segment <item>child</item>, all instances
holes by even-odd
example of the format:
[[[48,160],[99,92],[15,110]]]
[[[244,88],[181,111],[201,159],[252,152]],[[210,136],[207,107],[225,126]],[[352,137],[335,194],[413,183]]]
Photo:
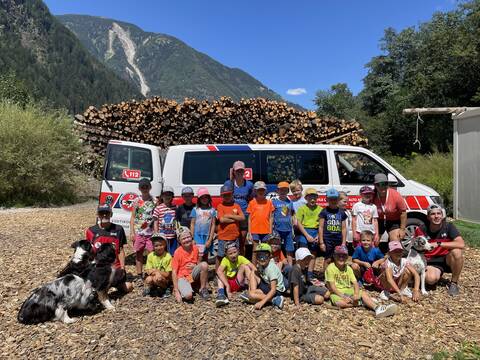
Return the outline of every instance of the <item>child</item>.
[[[177,301],[181,302],[182,300],[189,301],[193,300],[193,288],[198,289],[200,295],[203,300],[208,300],[210,297],[208,290],[208,264],[200,261],[198,248],[194,245],[192,237],[188,228],[181,228],[179,232],[178,238],[180,245],[176,250],[173,257],[172,266],[172,278],[174,294]]]
[[[202,259],[207,260],[209,253],[213,255],[213,246],[212,242],[214,237],[215,227],[216,210],[212,206],[212,202],[211,197],[207,188],[202,187],[198,189],[197,196],[197,202],[196,207],[194,207],[190,215],[191,219],[190,230],[193,235],[194,240],[199,250],[200,256]]]
[[[303,196],[302,198],[303,189],[302,182],[298,179],[294,180],[290,183],[290,190],[292,194],[292,198],[291,200],[294,213],[296,213],[300,207],[306,204],[307,202]]]
[[[217,270],[220,262],[225,255],[225,251],[227,243],[235,243],[239,249],[240,243],[239,239],[240,235],[240,222],[244,220],[245,218],[240,206],[234,202],[233,195],[233,187],[230,185],[222,185],[220,192],[223,201],[217,207],[217,217],[218,223],[217,233],[218,245],[216,263],[216,268]]]
[[[342,308],[348,308],[362,305],[375,311],[375,315],[380,318],[394,315],[398,311],[398,307],[394,304],[388,305],[376,305],[368,294],[360,289],[352,269],[346,262],[348,257],[348,250],[345,245],[335,246],[334,253],[334,261],[328,265],[325,273],[325,277],[330,293],[330,298],[333,305]]]
[[[176,213],[175,214],[176,206],[172,202],[174,194],[173,188],[169,186],[165,186],[162,191],[161,198],[162,203],[159,204],[155,209],[153,214],[154,222],[154,231],[163,234],[169,243],[169,250],[170,254],[174,254],[177,247],[177,243],[176,230],[177,230]]]
[[[180,226],[184,226],[190,229],[191,217],[191,213],[195,205],[193,202],[194,192],[191,187],[184,187],[181,192],[183,203],[176,208],[176,218],[177,224],[178,222]]]
[[[353,244],[354,248],[360,245],[360,234],[364,231],[368,231],[374,234],[374,245],[378,246],[379,239],[378,222],[378,213],[376,205],[373,204],[374,189],[364,185],[360,190],[360,194],[362,198],[359,202],[355,203],[352,209],[353,215],[352,220]]]
[[[222,260],[217,270],[218,284],[218,293],[215,305],[219,307],[229,303],[228,299],[232,297],[232,293],[240,291],[248,283],[248,279],[252,271],[256,270],[249,260],[239,254],[239,250],[235,243],[231,241],[226,248],[226,255]]]
[[[274,230],[280,235],[283,249],[286,253],[288,262],[291,266],[293,263],[294,246],[293,237],[293,205],[289,198],[288,199],[289,186],[288,182],[280,182],[277,186],[278,198],[273,199],[272,203],[274,207]]]
[[[403,247],[399,241],[390,241],[388,256],[383,265],[383,272],[379,278],[384,289],[380,295],[381,300],[385,300],[391,297],[394,300],[403,303],[407,302],[407,298],[412,298],[413,301],[417,302],[420,296],[419,294],[420,278],[417,272],[407,261],[407,259],[402,257],[403,253]],[[413,294],[410,290],[407,285],[412,278],[414,279],[414,285]],[[395,295],[391,295],[392,292],[396,293]]]
[[[265,197],[266,193],[266,184],[262,181],[257,181],[254,185],[255,195],[254,199],[251,200],[247,208],[248,220],[248,230],[247,239],[252,240],[253,242],[253,248],[255,249],[260,242],[264,241],[265,237],[272,232],[274,206],[273,208],[272,202]],[[252,262],[256,265],[256,253],[254,250],[252,258]]]
[[[135,200],[131,214],[130,223],[130,236],[136,255],[135,259],[137,276],[140,280],[142,278],[143,258],[145,248],[149,253],[154,249],[151,240],[151,236],[153,232],[153,214],[155,207],[155,202],[150,193],[151,187],[150,181],[146,178],[142,178],[139,182],[138,186],[141,193],[141,196]]]
[[[308,248],[298,248],[295,254],[295,258],[296,262],[293,266],[289,276],[290,294],[292,300],[297,307],[303,302],[314,305],[319,305],[323,303],[325,299],[328,299],[330,294],[328,290],[325,286],[317,286],[313,285],[307,286],[303,273],[308,266],[312,255]]]
[[[338,208],[339,193],[336,189],[332,188],[327,190],[326,197],[328,205],[320,212],[319,229],[319,245],[321,250],[324,251],[324,271],[332,259],[335,247],[341,245],[346,245],[346,222],[347,216],[345,212]]]
[[[289,281],[288,283],[289,274],[293,266],[289,264],[287,259],[284,255],[281,248],[281,238],[279,234],[274,230],[273,232],[266,237],[265,242],[271,246],[272,252],[272,258],[277,266],[281,271],[284,278],[284,282],[285,288],[289,288]]]
[[[240,299],[248,303],[255,303],[255,309],[260,310],[266,303],[271,302],[273,306],[283,309],[284,299],[282,295],[285,291],[282,273],[276,265],[271,257],[271,246],[265,243],[260,243],[254,250],[256,253],[257,263],[258,261],[257,271],[252,271],[249,280],[249,291],[241,294]]]
[[[295,216],[297,223],[297,227],[301,235],[298,236],[298,247],[307,247],[310,251],[312,255],[308,268],[307,275],[307,282],[311,282],[313,279],[313,273],[316,257],[319,251],[318,240],[319,218],[322,208],[317,203],[318,196],[317,191],[313,188],[308,188],[305,192],[305,199],[307,203],[299,208]]]
[[[353,260],[352,268],[354,272],[357,279],[362,279],[367,280],[367,278],[362,277],[366,271],[369,271],[369,279],[372,279],[374,269],[378,270],[384,261],[384,255],[377,247],[373,247],[373,234],[368,230],[364,230],[361,234],[361,246],[356,247],[352,256],[352,262]],[[370,283],[372,281],[366,281]]]
[[[171,266],[172,256],[167,252],[168,243],[166,239],[162,234],[154,233],[151,237],[154,249],[147,257],[145,268],[146,276],[144,283],[144,287],[143,296],[152,296],[153,292],[151,291],[159,288],[162,299],[171,296],[168,287],[171,281],[172,264]]]

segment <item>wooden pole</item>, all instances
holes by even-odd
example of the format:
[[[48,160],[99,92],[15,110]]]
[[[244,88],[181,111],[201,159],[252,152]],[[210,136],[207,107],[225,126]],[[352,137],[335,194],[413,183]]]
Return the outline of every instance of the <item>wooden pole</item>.
[[[440,108],[411,108],[405,109],[401,112],[405,115],[414,115],[418,114],[423,115],[435,115],[448,114],[457,115],[466,111],[469,110],[479,109],[476,107],[442,107]]]

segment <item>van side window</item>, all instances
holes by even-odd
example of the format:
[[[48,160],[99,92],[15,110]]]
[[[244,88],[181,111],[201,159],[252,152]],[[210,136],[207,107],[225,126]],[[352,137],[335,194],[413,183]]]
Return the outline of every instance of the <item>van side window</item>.
[[[340,182],[340,184],[373,185],[375,174],[380,173],[388,174],[390,172],[371,157],[365,154],[357,152],[339,151],[335,151],[335,156]]]
[[[153,179],[152,160],[151,151],[148,149],[122,145],[109,145],[107,152],[108,154],[105,172],[105,176],[107,180],[115,181],[138,182],[142,178]]]

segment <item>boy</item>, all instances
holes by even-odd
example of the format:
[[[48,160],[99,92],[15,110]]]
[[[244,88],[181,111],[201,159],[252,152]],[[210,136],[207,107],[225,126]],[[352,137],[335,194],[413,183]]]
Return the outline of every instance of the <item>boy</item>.
[[[177,241],[176,232],[177,228],[176,213],[176,206],[172,203],[174,195],[174,189],[170,186],[164,186],[161,194],[161,198],[162,202],[156,207],[153,214],[154,222],[154,231],[163,234],[169,243],[169,250],[170,254],[174,254],[177,247]]]
[[[248,220],[248,230],[247,239],[253,241],[253,248],[255,249],[258,244],[263,241],[267,235],[271,233],[272,229],[274,208],[272,202],[266,198],[266,192],[267,188],[265,183],[262,181],[257,181],[254,185],[255,195],[254,199],[251,200],[247,208]],[[256,265],[256,252],[254,251],[252,258],[252,262]]]
[[[378,222],[378,211],[376,205],[373,204],[373,197],[375,193],[374,189],[368,186],[363,186],[360,190],[360,194],[362,198],[359,202],[355,203],[352,209],[353,216],[352,217],[353,244],[354,248],[360,245],[360,234],[364,231],[368,231],[374,234],[374,242],[375,246],[378,246],[379,239]]]
[[[184,226],[190,228],[191,218],[191,213],[195,205],[193,202],[194,192],[191,187],[184,187],[181,193],[183,201],[183,204],[182,204],[176,208],[176,221],[181,225],[179,226]]]
[[[226,247],[226,255],[222,260],[216,272],[218,279],[218,293],[215,305],[219,307],[229,303],[228,299],[232,297],[232,293],[240,291],[248,281],[251,271],[256,270],[249,260],[239,254],[239,250],[235,242],[231,242]]]
[[[302,198],[303,187],[301,181],[298,179],[294,180],[290,183],[290,190],[292,194],[292,205],[294,213],[296,213],[300,207],[306,204],[307,202],[303,196]]]
[[[135,252],[135,259],[137,278],[141,280],[143,273],[143,256],[145,248],[149,254],[153,249],[151,238],[153,231],[153,214],[155,207],[155,202],[150,193],[151,189],[151,184],[148,178],[142,178],[139,182],[138,186],[141,193],[141,196],[135,200],[132,211],[130,221],[130,236]]]
[[[200,262],[199,252],[198,248],[194,244],[189,228],[181,228],[178,238],[180,245],[176,250],[173,257],[172,266],[172,278],[174,294],[177,301],[181,302],[182,300],[189,301],[193,300],[193,288],[199,289],[199,294],[203,300],[208,300],[210,297],[208,290],[208,264],[205,262]]]
[[[273,232],[266,237],[265,242],[271,246],[272,252],[272,258],[275,263],[278,267],[282,273],[284,282],[285,288],[289,288],[289,283],[288,281],[290,272],[293,266],[289,264],[287,259],[284,255],[281,248],[281,238],[279,234],[274,230]]]
[[[375,316],[380,318],[394,315],[398,312],[398,308],[395,304],[387,305],[376,305],[368,294],[360,289],[352,269],[346,262],[348,258],[348,251],[345,245],[335,246],[334,253],[334,261],[328,265],[325,273],[325,277],[330,293],[330,298],[333,305],[342,308],[347,308],[356,307],[362,305],[375,311]]]
[[[240,205],[234,202],[233,193],[233,187],[230,185],[223,185],[220,190],[220,194],[222,198],[222,202],[217,207],[217,215],[218,223],[217,233],[218,245],[216,263],[216,268],[217,270],[220,262],[225,255],[225,251],[227,243],[235,243],[238,249],[240,245],[239,239],[240,235],[240,222],[246,219],[241,209]]]
[[[420,294],[419,296],[420,278],[417,272],[407,261],[407,259],[402,257],[403,253],[403,247],[399,241],[390,241],[388,245],[389,247],[388,257],[383,264],[383,272],[379,278],[384,289],[380,295],[381,300],[386,300],[389,298],[402,303],[407,303],[407,298],[411,298],[415,302],[419,301]],[[408,283],[413,278],[414,280],[414,286],[413,293],[408,287]],[[391,295],[392,291],[396,294]]]
[[[248,303],[255,303],[255,309],[260,310],[266,303],[271,302],[273,306],[282,309],[284,303],[284,299],[282,295],[286,290],[283,281],[283,276],[280,270],[276,265],[271,257],[271,246],[265,243],[260,243],[255,250],[258,264],[257,271],[252,271],[249,280],[249,291],[241,294],[240,299]]]
[[[297,228],[301,234],[298,238],[298,247],[307,247],[310,251],[312,255],[308,266],[307,275],[307,282],[311,282],[313,279],[313,273],[316,257],[319,251],[318,240],[319,222],[319,218],[322,208],[317,203],[318,196],[317,191],[313,188],[308,188],[305,192],[305,199],[307,203],[299,208],[295,215],[297,222]]]
[[[373,247],[373,234],[368,230],[364,230],[361,234],[361,246],[356,247],[352,256],[352,262],[353,260],[352,268],[354,272],[357,279],[363,279],[363,276],[366,271],[373,272],[369,275],[371,280],[372,278],[374,269],[378,270],[384,261],[384,255],[377,247]]]
[[[294,246],[293,239],[293,223],[292,219],[293,211],[293,205],[289,198],[288,199],[289,186],[288,182],[280,182],[277,186],[278,198],[273,199],[272,203],[274,207],[274,230],[280,235],[283,249],[287,255],[288,264],[292,265],[293,263]]]
[[[162,298],[170,297],[170,293],[168,287],[171,281],[172,264],[172,256],[167,252],[168,243],[166,239],[162,234],[154,233],[151,238],[154,250],[148,254],[145,267],[146,279],[145,277],[143,296],[153,296],[153,290],[159,289]]]
[[[325,299],[329,298],[329,290],[324,286],[315,286],[313,285],[307,286],[303,273],[308,266],[312,255],[308,248],[298,248],[295,254],[295,258],[296,262],[293,266],[289,276],[290,290],[290,296],[297,308],[303,302],[314,305],[319,305],[323,303]]]
[[[336,189],[332,188],[327,190],[326,197],[328,205],[320,212],[319,229],[319,246],[322,251],[324,251],[324,271],[332,259],[334,250],[336,246],[342,245],[346,245],[346,232],[347,234],[346,223],[347,216],[344,211],[338,208],[339,193]]]

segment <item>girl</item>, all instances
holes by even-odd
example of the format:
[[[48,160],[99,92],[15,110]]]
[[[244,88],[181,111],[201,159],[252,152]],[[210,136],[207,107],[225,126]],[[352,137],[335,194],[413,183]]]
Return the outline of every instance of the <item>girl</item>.
[[[173,255],[177,247],[177,239],[176,232],[177,228],[176,215],[176,206],[172,203],[174,195],[174,189],[170,186],[164,186],[161,196],[162,203],[158,205],[155,209],[153,213],[154,225],[154,232],[160,232],[166,238],[169,243],[169,252]]]
[[[361,238],[360,234],[364,231],[369,231],[374,234],[374,246],[378,247],[379,242],[378,229],[378,213],[377,208],[373,203],[373,198],[376,191],[368,186],[364,186],[360,189],[361,201],[355,203],[352,209],[353,215],[352,222],[353,242],[354,248],[361,245],[360,238]]]
[[[198,189],[197,196],[197,204],[192,210],[190,216],[191,219],[190,230],[193,235],[194,240],[199,250],[200,257],[207,261],[209,252],[213,256],[213,248],[212,243],[214,235],[215,225],[216,211],[212,206],[212,202],[211,197],[207,188],[202,187]]]

